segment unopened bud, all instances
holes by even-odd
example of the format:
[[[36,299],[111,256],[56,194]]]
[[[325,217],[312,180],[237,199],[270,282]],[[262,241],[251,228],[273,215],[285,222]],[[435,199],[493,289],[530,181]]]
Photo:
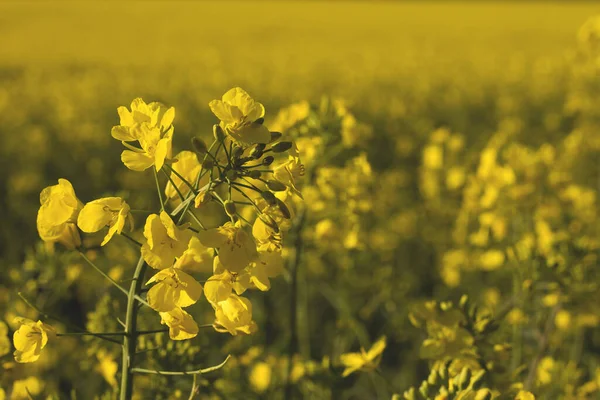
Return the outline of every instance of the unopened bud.
[[[284,184],[276,180],[268,180],[267,183],[267,187],[272,191],[278,192],[279,191],[285,191],[287,188]]]
[[[264,122],[264,118],[262,117],[254,121],[254,123],[262,125]]]
[[[262,197],[269,205],[276,205],[278,200],[272,192],[268,191],[264,191],[260,193]]]
[[[237,215],[236,214],[236,204],[232,201],[230,200],[227,200],[223,203],[225,211],[229,217]]]
[[[289,219],[291,218],[291,214],[286,204],[278,198],[276,198],[276,202],[280,211],[281,211],[284,217],[284,218]]]
[[[223,130],[220,125],[216,124],[213,127],[213,135],[216,140],[221,142],[224,140],[225,136]]]
[[[260,216],[261,221],[271,228],[275,233],[279,233],[279,227],[275,221],[268,215],[266,214],[262,214],[264,215]]]
[[[233,181],[237,179],[238,178],[238,174],[236,170],[231,169],[226,172],[226,176],[229,181]]]
[[[250,154],[250,157],[253,159],[257,159],[261,157],[266,146],[265,144],[260,143],[258,144],[257,144]]]
[[[431,370],[431,371],[428,377],[427,382],[432,385],[436,385],[437,384],[439,375],[438,374],[436,370]]]
[[[249,177],[253,179],[259,179],[261,176],[261,172],[257,170],[253,170],[249,172]]]
[[[490,390],[488,389],[482,389],[478,391],[475,396],[475,400],[492,400],[493,396]]]
[[[278,140],[282,137],[282,133],[280,132],[274,131],[276,132],[270,132],[271,136],[270,144]]]
[[[206,144],[200,137],[196,136],[191,139],[192,146],[197,153],[201,155],[206,154],[208,150]]]
[[[483,378],[485,374],[485,370],[480,370],[472,379],[472,388],[476,390],[480,388],[482,388],[481,387],[483,383]]]
[[[268,166],[272,164],[274,160],[274,157],[272,156],[268,156],[264,158],[263,157],[262,163],[263,165]]]
[[[214,164],[215,163],[211,160],[207,160],[209,159],[205,160],[204,160],[202,164],[202,169],[207,170],[209,170],[213,168]]]
[[[425,381],[424,380],[419,388],[419,392],[424,398],[428,399],[430,398],[429,394],[430,388],[427,382]]]
[[[232,154],[233,158],[235,158],[236,159],[241,157],[244,151],[243,147],[237,146],[233,148]]]
[[[284,152],[292,148],[292,142],[279,142],[272,146],[271,148],[273,152],[278,153]]]

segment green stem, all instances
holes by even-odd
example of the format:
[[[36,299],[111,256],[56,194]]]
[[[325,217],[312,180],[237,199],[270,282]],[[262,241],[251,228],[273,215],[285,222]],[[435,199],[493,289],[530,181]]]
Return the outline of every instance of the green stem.
[[[84,253],[80,252],[79,253],[84,260],[97,271],[110,282],[118,289],[123,293],[127,295],[128,293],[126,289],[121,286],[114,280],[97,266],[84,254]]]
[[[120,396],[120,400],[128,400],[132,398],[133,390],[133,368],[138,334],[137,329],[137,318],[138,308],[136,302],[136,297],[143,285],[143,277],[146,268],[146,264],[143,257],[140,256],[134,272],[133,278],[129,289],[126,313],[125,332],[123,343],[122,366],[121,371],[122,375],[121,379]]]
[[[191,191],[195,196],[195,193],[196,195],[194,186],[190,183],[179,173],[171,166],[167,164],[164,165],[183,182]],[[171,178],[169,177],[170,180],[173,185],[173,182]]]
[[[161,206],[161,211],[164,211],[164,207],[165,203],[163,199],[161,190],[158,178],[158,174],[156,169],[154,166],[153,170],[156,186],[160,204]]]
[[[194,375],[203,374],[217,370],[223,367],[227,363],[231,356],[229,354],[226,359],[221,363],[215,366],[210,367],[202,369],[195,370],[189,371],[164,371],[147,369],[139,368],[133,368],[131,372],[142,374],[149,374],[166,375],[177,376]]]
[[[139,242],[127,234],[123,232],[120,235],[124,237],[139,247],[142,247],[142,243]]]

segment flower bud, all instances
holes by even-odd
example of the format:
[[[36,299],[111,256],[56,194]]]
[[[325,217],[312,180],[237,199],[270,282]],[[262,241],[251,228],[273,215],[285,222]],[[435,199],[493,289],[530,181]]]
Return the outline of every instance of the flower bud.
[[[261,172],[257,170],[251,170],[249,174],[249,177],[253,179],[259,179],[261,176]]]
[[[488,389],[482,389],[477,392],[475,396],[475,400],[492,400],[493,396],[490,390]]]
[[[269,205],[273,206],[277,204],[277,200],[278,200],[272,192],[268,191],[264,191],[260,193],[262,197]]]
[[[215,139],[221,142],[224,140],[225,136],[223,130],[220,125],[216,124],[213,127],[213,135]]]
[[[208,160],[203,161],[202,165],[202,169],[207,170],[209,170],[213,168],[214,164],[215,163],[211,160],[207,159]]]
[[[236,204],[232,201],[230,200],[227,200],[223,203],[225,211],[229,217],[237,215],[236,214]]]
[[[278,140],[282,137],[282,133],[280,132],[274,131],[276,132],[270,132],[271,136],[270,144]]]
[[[268,166],[272,164],[274,160],[274,157],[272,156],[267,156],[262,160],[262,164],[266,166]]]
[[[194,149],[198,154],[203,155],[207,153],[208,149],[205,142],[200,138],[200,137],[196,136],[191,139],[192,145]]]
[[[243,148],[239,146],[235,146],[233,149],[232,154],[233,158],[235,158],[236,159],[241,157],[244,151],[244,149]]]
[[[261,117],[254,121],[254,123],[262,125],[264,122],[264,117]]]
[[[236,178],[237,180],[238,175],[237,171],[231,169],[226,172],[226,176],[229,181],[234,181]]]
[[[286,142],[288,141],[284,142],[281,142],[277,143],[271,147],[272,151],[275,153],[279,153],[284,152],[292,148],[292,142]]]
[[[274,196],[279,209],[282,213],[284,217],[284,218],[289,219],[291,218],[291,214],[288,208],[284,202]]]
[[[477,389],[481,388],[481,387],[483,383],[483,378],[485,374],[485,370],[481,370],[475,375],[474,376],[472,380],[472,388],[476,390]]]
[[[468,367],[464,367],[458,377],[458,385],[459,389],[466,389],[469,385],[472,376],[471,371]]]
[[[253,159],[257,159],[261,157],[266,146],[265,144],[260,143],[258,144],[257,144],[250,154],[250,157]]]
[[[287,188],[284,184],[276,180],[268,180],[267,183],[267,187],[272,191],[276,192],[281,191],[285,191]]]

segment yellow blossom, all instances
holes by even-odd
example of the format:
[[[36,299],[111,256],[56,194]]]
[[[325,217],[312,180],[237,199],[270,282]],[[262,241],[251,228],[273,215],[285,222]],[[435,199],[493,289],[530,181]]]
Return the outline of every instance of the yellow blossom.
[[[232,335],[236,336],[239,332],[247,334],[253,333],[258,329],[255,323],[252,319],[252,303],[247,299],[231,293],[226,300],[219,302],[215,308],[215,319],[214,327],[217,332],[228,332]]]
[[[241,226],[239,221],[235,223],[227,222],[222,226],[204,231],[199,232],[198,236],[202,244],[208,247],[218,248],[219,256],[221,262],[225,268],[234,273],[240,272],[256,259],[257,255],[256,244]]]
[[[530,392],[528,391],[520,390],[517,395],[516,394],[515,400],[535,400],[535,396]]]
[[[302,195],[297,187],[297,183],[301,177],[305,175],[305,167],[301,162],[299,157],[290,155],[287,160],[274,168],[273,173],[274,178],[288,187],[293,193],[302,198]]]
[[[14,356],[16,361],[20,363],[26,363],[38,361],[42,350],[46,345],[49,338],[55,335],[54,328],[38,320],[37,322],[24,318],[16,318],[15,323],[20,324],[19,329],[13,334],[13,341],[15,349]]]
[[[191,231],[187,230],[187,226],[177,227],[170,217],[166,212],[162,211],[160,215],[153,214],[148,217],[144,229],[144,236],[148,241],[142,245],[141,252],[144,259],[150,266],[156,269],[164,269],[172,266],[176,258],[184,254],[187,248],[192,235]]]
[[[202,286],[193,277],[182,271],[176,268],[171,267],[160,271],[149,280],[146,284],[157,283],[147,292],[147,299],[150,306],[157,311],[162,312],[167,312],[178,307],[187,307],[197,302],[201,295],[202,291]]]
[[[163,167],[165,160],[171,158],[172,148],[173,126],[163,135],[158,127],[143,132],[138,140],[141,148],[134,147],[124,142],[122,143],[130,150],[124,150],[121,155],[121,159],[127,168],[136,171],[143,171],[154,165],[158,172]]]
[[[196,236],[192,236],[188,244],[188,248],[184,252],[177,260],[173,268],[177,268],[195,272],[207,272],[211,270],[213,263],[213,259],[212,250],[209,249],[201,244],[199,240]]]
[[[175,308],[167,312],[160,312],[161,320],[161,324],[167,325],[169,328],[169,335],[172,340],[184,340],[192,338],[196,336],[199,330],[199,328],[192,316],[180,308]]]
[[[157,102],[153,102],[146,104],[142,98],[135,98],[130,105],[131,111],[124,106],[118,107],[117,111],[120,118],[120,125],[112,128],[111,134],[115,139],[123,141],[132,141],[139,140],[146,129],[158,128],[163,131],[167,131],[171,126],[175,116],[175,109],[172,107],[167,109],[163,104]]]
[[[115,361],[113,357],[104,350],[100,350],[96,355],[99,363],[96,368],[96,369],[110,386],[116,387],[118,383],[115,377],[118,371],[118,365]]]
[[[10,340],[8,334],[8,328],[7,324],[2,321],[0,321],[0,357],[1,357],[7,354],[11,351],[11,347]]]
[[[367,353],[363,347],[360,353],[346,353],[341,355],[340,358],[341,363],[345,366],[345,370],[343,371],[342,376],[345,377],[358,370],[371,370],[376,368],[379,362],[378,358],[384,350],[386,346],[386,339],[385,336],[374,343]]]
[[[221,122],[221,126],[226,133],[235,141],[241,144],[248,145],[259,143],[267,143],[272,139],[269,131],[263,124],[255,121],[265,116],[265,110],[262,104],[254,101],[243,89],[237,87],[230,90],[223,95],[221,100],[214,100],[209,103],[210,109]]]
[[[272,369],[268,363],[264,362],[259,362],[253,366],[250,372],[249,379],[251,385],[254,390],[258,393],[263,393],[269,386],[271,381]]]
[[[75,224],[79,213],[83,206],[81,202],[76,196],[72,185],[67,179],[59,179],[57,185],[47,187],[43,189],[40,195],[40,200],[41,206],[37,215],[37,226],[38,232],[42,240],[46,242],[59,242],[71,249],[81,246],[81,240]]]
[[[133,218],[130,213],[130,207],[124,200],[118,197],[108,197],[95,200],[86,204],[79,214],[77,221],[78,227],[84,232],[90,233],[97,232],[106,226],[110,227],[101,245],[104,246],[112,238],[115,233],[121,234],[127,220],[133,230]]]

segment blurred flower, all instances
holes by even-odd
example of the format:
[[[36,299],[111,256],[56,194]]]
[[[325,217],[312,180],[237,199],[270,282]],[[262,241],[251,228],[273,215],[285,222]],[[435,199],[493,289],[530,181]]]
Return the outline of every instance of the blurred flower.
[[[49,337],[54,336],[56,332],[53,327],[38,320],[37,322],[24,318],[16,318],[15,323],[20,324],[19,329],[13,334],[13,340],[16,351],[14,353],[15,360],[20,363],[26,363],[38,361],[42,350],[47,344]]]
[[[372,370],[376,368],[379,362],[378,358],[384,350],[386,346],[386,339],[385,336],[374,343],[367,353],[363,347],[360,353],[346,353],[341,355],[340,358],[341,363],[345,366],[345,370],[343,371],[342,376],[345,377],[359,370]]]

